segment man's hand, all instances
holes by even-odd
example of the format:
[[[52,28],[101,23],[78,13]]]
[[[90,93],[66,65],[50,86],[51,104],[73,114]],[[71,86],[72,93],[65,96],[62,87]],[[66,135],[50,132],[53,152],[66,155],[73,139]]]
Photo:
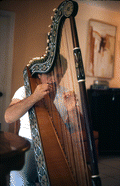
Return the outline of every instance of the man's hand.
[[[65,107],[66,107],[67,111],[71,111],[71,110],[75,109],[76,105],[76,100],[75,93],[71,91],[64,93],[63,95]]]
[[[33,98],[35,99],[35,102],[37,102],[41,100],[45,95],[49,93],[49,84],[41,84],[37,85],[37,86],[33,94]]]

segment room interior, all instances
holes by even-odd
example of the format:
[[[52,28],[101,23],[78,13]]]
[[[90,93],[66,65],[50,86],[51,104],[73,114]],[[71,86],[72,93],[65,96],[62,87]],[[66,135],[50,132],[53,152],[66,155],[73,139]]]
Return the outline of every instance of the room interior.
[[[113,75],[111,78],[88,76],[86,74],[86,87],[88,91],[89,95],[90,106],[92,114],[94,126],[94,130],[98,130],[100,136],[99,143],[103,144],[99,148],[98,162],[100,174],[102,181],[103,186],[120,186],[120,136],[119,138],[120,126],[119,124],[120,120],[119,112],[120,90],[120,77],[119,73],[120,67],[120,23],[120,1],[83,1],[77,0],[79,5],[79,9],[78,13],[76,17],[76,22],[79,40],[83,59],[84,67],[86,68],[87,59],[88,43],[89,20],[91,19],[106,23],[116,27],[115,44],[115,53],[113,71]],[[61,0],[51,0],[50,3],[46,0],[42,1],[22,1],[18,0],[16,1],[2,0],[0,3],[0,10],[5,11],[12,17],[13,22],[11,22],[13,28],[12,29],[11,54],[9,59],[6,58],[6,72],[11,72],[10,79],[9,77],[10,83],[7,83],[6,87],[1,92],[5,95],[6,89],[9,93],[4,107],[3,112],[9,104],[12,97],[15,91],[24,84],[23,77],[23,70],[26,65],[32,58],[40,56],[44,54],[46,46],[47,34],[49,31],[49,27],[47,26],[51,24],[51,20],[50,18],[53,13],[53,8],[57,7],[61,2]],[[109,86],[104,95],[104,90],[91,90],[91,85],[93,85],[95,80],[104,82],[103,81],[107,82]],[[2,119],[1,126],[1,130],[9,132],[13,132],[14,128],[12,125],[8,126]],[[109,102],[109,106],[105,105]],[[95,118],[95,114],[98,116]]]

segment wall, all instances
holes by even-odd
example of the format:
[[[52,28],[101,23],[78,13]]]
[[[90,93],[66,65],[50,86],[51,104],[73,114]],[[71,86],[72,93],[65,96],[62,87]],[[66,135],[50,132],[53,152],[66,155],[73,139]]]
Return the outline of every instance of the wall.
[[[51,0],[49,5],[48,0],[32,1],[28,1],[30,0],[24,1],[18,1],[20,0],[14,1],[6,1],[8,0],[0,2],[0,9],[11,11],[15,12],[15,29],[14,42],[13,63],[12,84],[12,88],[11,86],[12,92],[12,96],[17,88],[23,85],[23,71],[24,67],[28,64],[29,60],[34,57],[43,55],[44,54],[47,43],[46,42],[47,38],[47,34],[49,30],[51,29],[47,26],[51,24],[51,20],[50,18],[52,14],[53,16],[53,8],[58,7],[58,5],[62,2],[59,0]]]
[[[95,19],[101,21],[103,21],[112,25],[113,25],[117,26],[116,41],[115,57],[114,72],[114,78],[110,79],[102,79],[109,81],[109,86],[112,87],[116,88],[120,88],[120,50],[120,20],[120,13],[116,12],[103,8],[88,4],[83,3],[79,3],[79,9],[78,14],[76,18],[77,25],[79,38],[81,47],[84,64],[85,67],[86,59],[87,44],[88,26],[88,22],[90,18]],[[88,89],[90,86],[96,78],[88,77],[86,77],[86,85]]]
[[[50,30],[47,25],[51,24],[50,16],[53,15],[53,8],[57,7],[61,2],[61,0],[52,0],[48,4],[48,0],[30,1],[29,0],[23,1],[18,0],[14,1],[2,0],[4,1],[0,1],[0,9],[5,10],[11,11],[15,12],[16,17],[15,18],[15,26],[14,45],[13,62],[12,85],[11,87],[12,91],[12,96],[15,91],[19,86],[23,85],[23,77],[22,73],[24,68],[27,64],[31,58],[40,56],[44,54],[46,46],[47,32]],[[88,22],[90,18],[100,20],[117,26],[116,45],[115,57],[114,72],[114,79],[108,80],[110,87],[120,87],[120,77],[119,73],[120,65],[120,22],[119,23],[120,17],[120,13],[114,12],[100,7],[92,6],[88,4],[83,3],[79,3],[79,9],[78,13],[76,17],[76,22],[81,49],[84,63],[85,66],[86,56],[87,44]],[[94,78],[86,77],[86,81],[87,89],[93,82]]]

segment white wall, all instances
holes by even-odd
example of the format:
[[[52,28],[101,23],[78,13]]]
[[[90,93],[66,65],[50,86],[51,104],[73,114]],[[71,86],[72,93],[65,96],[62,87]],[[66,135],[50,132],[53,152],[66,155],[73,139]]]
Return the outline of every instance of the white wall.
[[[120,88],[120,49],[120,20],[120,13],[107,9],[103,8],[99,6],[91,5],[90,3],[86,4],[86,3],[79,2],[79,8],[78,13],[76,17],[76,23],[78,32],[79,40],[83,58],[84,63],[84,67],[86,65],[87,47],[88,28],[88,25],[89,19],[95,19],[101,21],[117,26],[116,41],[115,57],[114,70],[114,77],[111,79],[103,79],[109,81],[109,86],[111,87]],[[93,85],[93,81],[99,78],[87,77],[86,78],[86,85],[88,89],[92,83]]]
[[[0,116],[1,130],[6,131],[8,131],[8,126],[5,122],[4,117],[4,113],[6,109],[10,102],[11,98],[11,88],[12,70],[13,52],[13,45],[14,27],[14,13],[6,11],[0,11],[0,48],[0,90],[3,94],[2,98],[1,96],[0,99]]]

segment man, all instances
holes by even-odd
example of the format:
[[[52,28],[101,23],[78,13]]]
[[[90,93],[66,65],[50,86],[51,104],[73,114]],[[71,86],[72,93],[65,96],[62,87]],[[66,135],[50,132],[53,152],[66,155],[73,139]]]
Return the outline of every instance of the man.
[[[26,158],[25,159],[25,164],[22,170],[20,171],[12,171],[10,175],[10,185],[12,186],[16,185],[17,186],[21,185],[19,186],[26,185],[35,186],[35,182],[37,178],[37,174],[35,161],[34,156],[34,152],[32,139],[30,125],[28,113],[27,111],[34,105],[37,103],[38,105],[40,100],[44,98],[45,95],[49,94],[51,99],[54,103],[67,127],[70,129],[70,126],[68,126],[68,122],[66,122],[68,118],[66,118],[67,114],[68,111],[72,113],[76,102],[75,97],[73,93],[67,90],[68,91],[62,89],[59,85],[63,75],[61,72],[61,68],[56,68],[55,66],[56,70],[55,68],[56,73],[53,74],[53,71],[48,74],[38,74],[38,78],[41,80],[42,84],[37,85],[37,86],[33,94],[26,98],[25,87],[23,86],[18,89],[14,95],[10,104],[6,110],[5,115],[5,119],[7,123],[12,123],[20,119],[20,126],[19,135],[28,139],[31,143],[31,147],[29,151],[25,154]],[[64,101],[64,103],[65,107],[61,107],[60,102],[61,96]],[[71,121],[72,122],[68,121],[72,124],[73,123],[75,123],[75,118],[74,120],[72,114]],[[74,132],[74,129],[71,125],[71,131]],[[69,121],[70,119],[70,114],[69,116]]]

